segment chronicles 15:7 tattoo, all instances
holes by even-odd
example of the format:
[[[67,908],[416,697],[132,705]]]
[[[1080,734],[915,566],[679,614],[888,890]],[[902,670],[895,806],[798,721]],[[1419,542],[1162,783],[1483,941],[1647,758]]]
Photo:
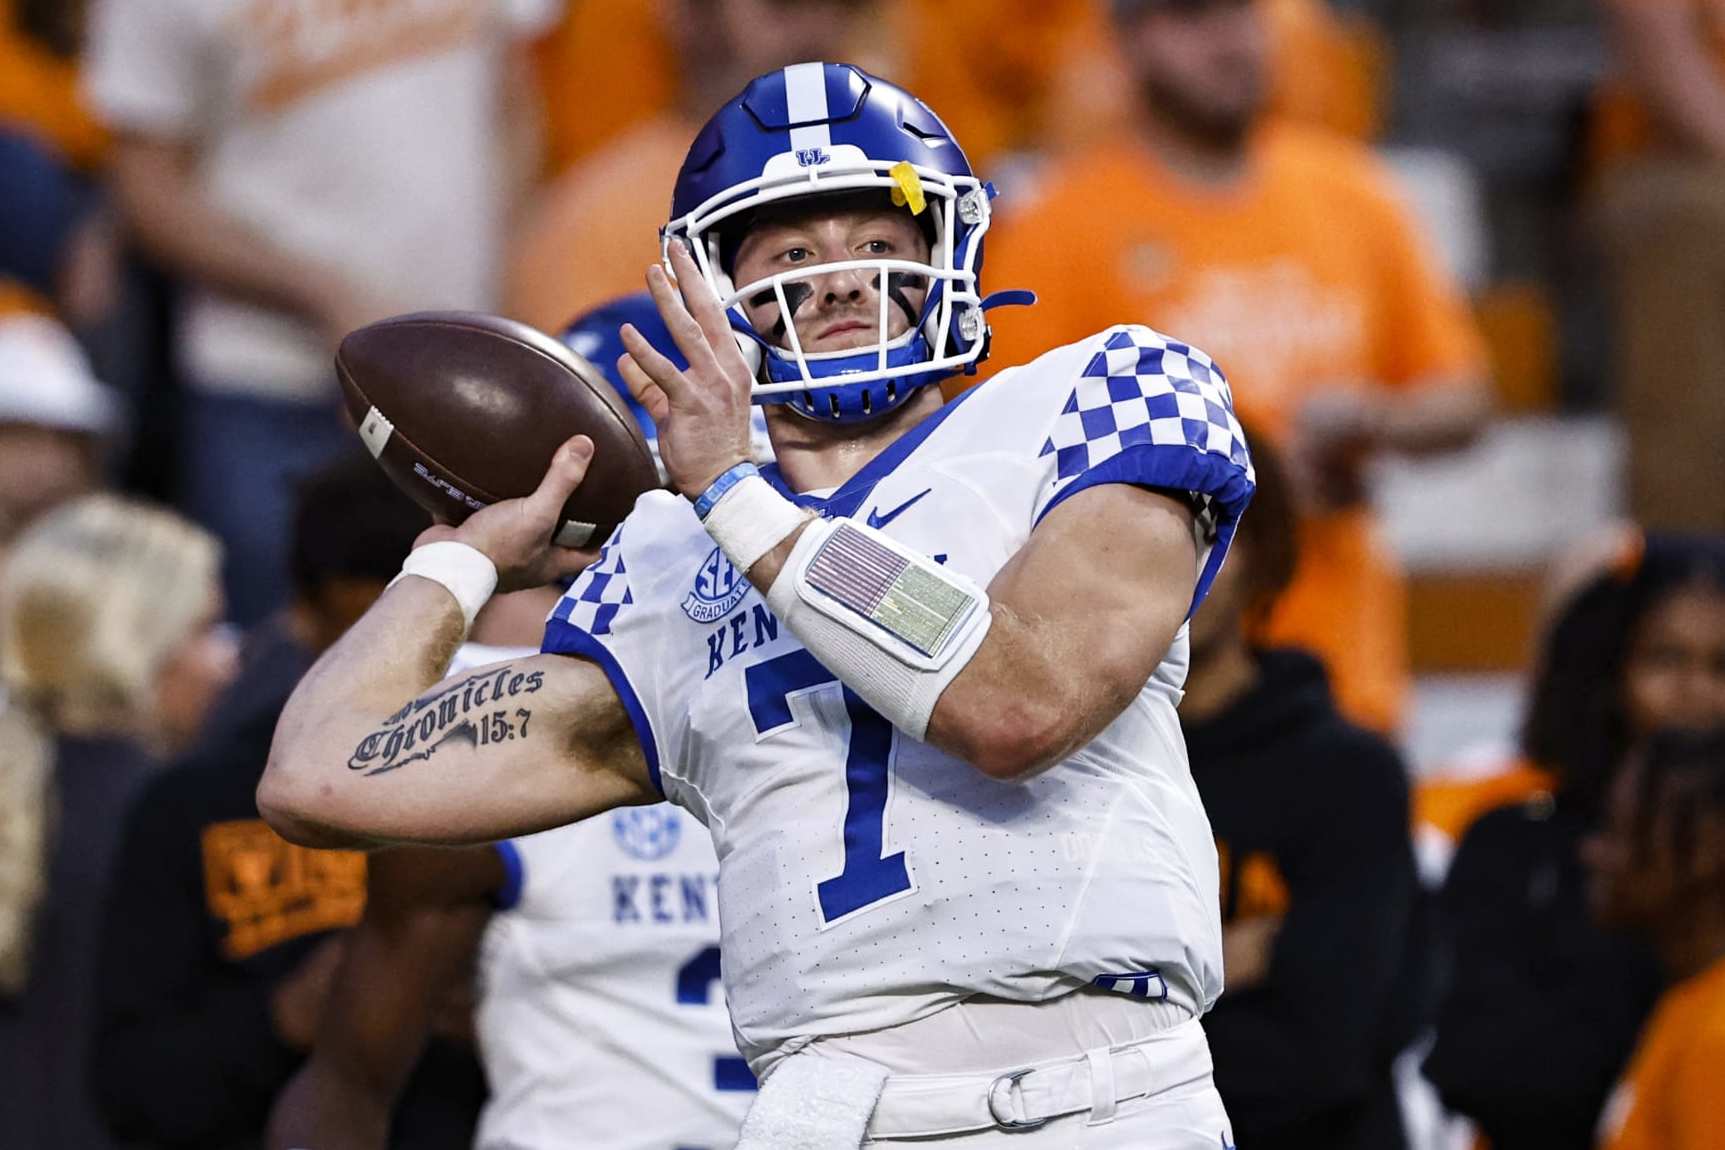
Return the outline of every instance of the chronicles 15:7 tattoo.
[[[454,683],[414,700],[361,740],[348,762],[348,768],[369,777],[393,771],[411,763],[426,760],[451,742],[485,746],[528,736],[532,711],[523,702],[543,687],[543,672],[518,673],[512,664]]]

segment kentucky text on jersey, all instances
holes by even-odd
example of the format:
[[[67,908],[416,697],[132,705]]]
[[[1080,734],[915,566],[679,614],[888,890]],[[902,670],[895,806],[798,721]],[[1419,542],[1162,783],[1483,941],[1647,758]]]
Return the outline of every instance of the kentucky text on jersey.
[[[615,874],[611,876],[613,914],[612,921],[617,924],[683,924],[716,922],[716,902],[717,874],[688,874],[654,873],[650,874]]]
[[[779,619],[762,604],[754,604],[751,610],[734,615],[707,635],[708,664],[705,678],[709,678],[722,667],[727,659],[739,656],[752,648],[759,647],[776,640],[779,634]]]

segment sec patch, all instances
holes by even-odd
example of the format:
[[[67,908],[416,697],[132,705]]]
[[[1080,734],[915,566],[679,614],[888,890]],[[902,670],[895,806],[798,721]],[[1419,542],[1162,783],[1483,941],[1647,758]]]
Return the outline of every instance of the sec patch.
[[[751,585],[716,546],[706,557],[697,573],[691,592],[680,605],[686,615],[696,622],[706,624],[714,622],[728,614],[748,595]]]

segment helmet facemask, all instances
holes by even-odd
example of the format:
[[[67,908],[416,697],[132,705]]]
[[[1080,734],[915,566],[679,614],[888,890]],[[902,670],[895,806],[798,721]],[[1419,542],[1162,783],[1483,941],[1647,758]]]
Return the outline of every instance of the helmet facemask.
[[[853,162],[764,176],[714,199],[666,228],[665,244],[686,237],[700,270],[720,299],[756,376],[752,395],[757,403],[786,403],[801,415],[826,422],[872,420],[900,405],[915,389],[969,368],[983,355],[985,331],[976,274],[981,238],[989,223],[989,193],[978,180],[905,164],[872,163],[859,155]],[[748,218],[764,207],[838,193],[863,194],[872,190],[893,197],[916,217],[930,241],[927,262],[893,257],[851,259],[786,269],[739,286],[731,278],[732,238]],[[822,277],[848,270],[867,276],[876,287],[876,340],[863,346],[825,352],[805,350],[795,322]],[[744,307],[776,303],[773,330],[757,331]],[[924,299],[913,315],[907,289],[926,286]],[[904,331],[892,334],[896,314],[910,320]]]

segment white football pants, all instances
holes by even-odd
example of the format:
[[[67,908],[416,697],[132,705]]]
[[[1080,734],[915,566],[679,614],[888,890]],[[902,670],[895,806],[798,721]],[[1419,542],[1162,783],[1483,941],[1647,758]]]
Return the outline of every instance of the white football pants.
[[[820,1045],[881,1064],[891,1072],[863,1145],[882,1149],[933,1146],[988,1150],[1232,1150],[1231,1126],[1212,1079],[1210,1053],[1200,1024],[1181,1006],[1086,989],[1046,1003],[1030,1004],[975,998],[903,1027],[823,1041]],[[1021,1125],[974,1129],[978,1114]],[[1030,1127],[1039,1117],[1073,1110]],[[938,1130],[969,1126],[961,1132],[933,1133]]]

